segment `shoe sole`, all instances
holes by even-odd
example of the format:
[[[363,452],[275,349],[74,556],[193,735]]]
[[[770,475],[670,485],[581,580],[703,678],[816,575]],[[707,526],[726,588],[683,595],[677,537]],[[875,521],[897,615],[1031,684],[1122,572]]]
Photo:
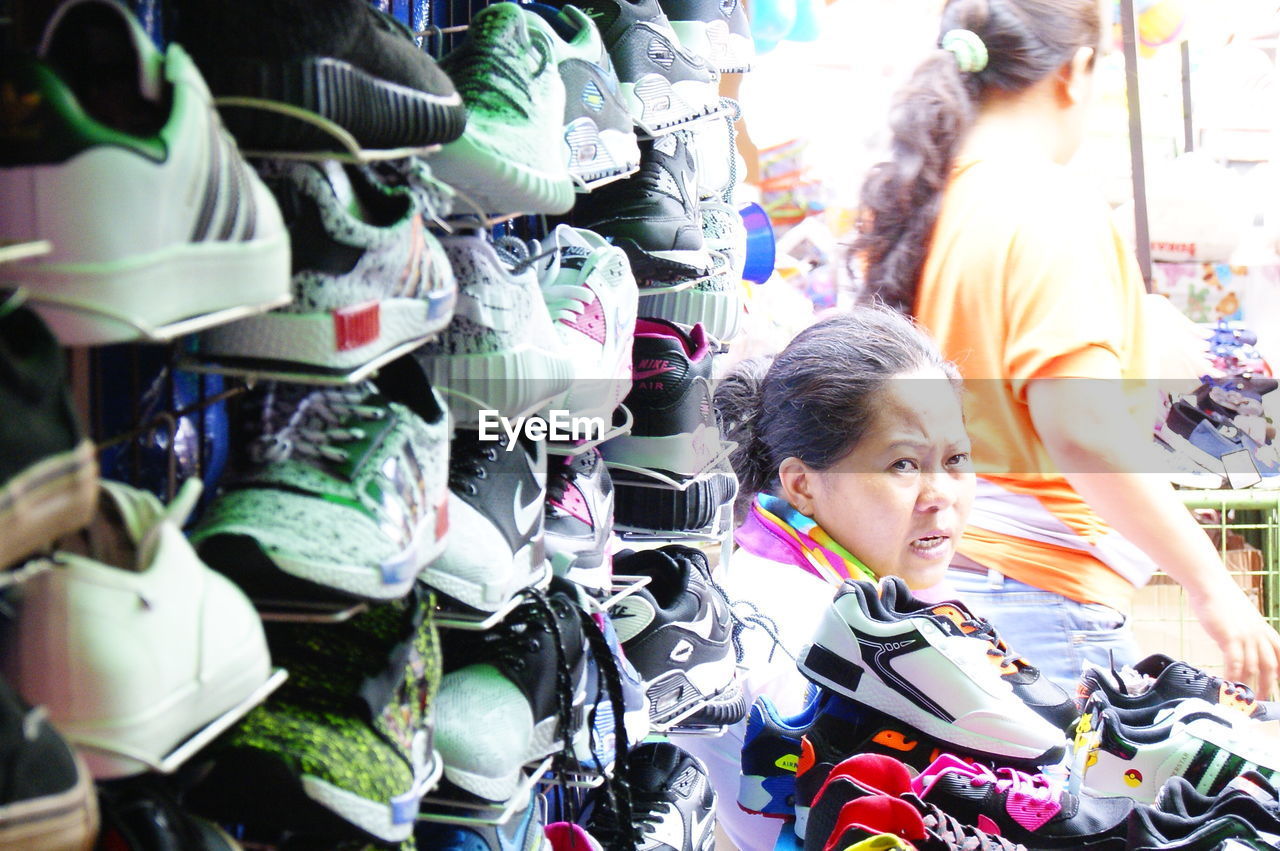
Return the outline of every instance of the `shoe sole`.
[[[645,690],[650,702],[651,720],[656,724],[666,723],[697,703],[706,703],[706,710],[700,709],[696,716],[708,710],[710,715],[722,714],[712,707],[730,706],[736,701],[742,705],[742,711],[734,722],[714,722],[719,723],[734,723],[746,714],[745,701],[735,679],[736,662],[731,647],[723,658],[704,663],[691,670],[678,669],[665,671],[648,682]],[[681,723],[712,723],[708,722],[692,722],[684,718]]]
[[[625,252],[630,262],[634,276],[640,284],[642,293],[645,281],[666,281],[674,278],[679,279],[698,278],[710,275],[715,266],[714,259],[706,248],[693,249],[659,250],[646,249],[630,238],[618,238],[614,244]]]
[[[562,214],[571,210],[576,195],[573,182],[563,160],[532,166],[502,153],[502,145],[491,146],[479,143],[475,138],[465,135],[429,159],[433,175],[448,184],[463,197],[454,206],[458,212],[480,212],[467,203],[468,199],[488,214]]]
[[[450,395],[449,405],[454,427],[479,425],[479,410],[496,410],[502,415],[513,418],[534,412],[571,387],[575,372],[573,361],[568,356],[527,344],[514,349],[491,353],[430,356],[426,361],[431,383]]]
[[[88,851],[95,846],[99,822],[99,814],[91,775],[79,757],[73,754],[77,776],[75,785],[66,792],[11,804],[0,808],[0,851]]]
[[[624,435],[611,439],[601,446],[601,450],[607,463],[646,469],[660,470],[679,478],[698,476],[705,474],[723,446],[718,429],[701,423],[694,432],[662,436]]]
[[[734,474],[716,469],[692,482],[683,490],[654,487],[654,482],[647,477],[616,470],[610,470],[618,496],[615,501],[615,528],[621,531],[664,531],[668,532],[697,531],[707,528],[717,521],[721,509],[732,502],[737,493],[737,481]]]
[[[640,164],[640,153],[637,138],[630,128],[623,132],[610,128],[600,128],[591,117],[580,117],[564,127],[562,153],[571,175],[589,183],[603,178],[629,174],[638,169]]]
[[[744,314],[742,299],[739,294],[739,284],[731,281],[732,289],[725,291],[704,291],[693,288],[675,292],[648,294],[641,290],[644,315],[689,325],[701,323],[707,334],[719,341],[728,341],[736,337],[741,328]]]
[[[290,246],[287,233],[282,230],[276,236],[243,242],[192,243],[108,264],[7,265],[0,267],[0,281],[17,284],[31,291],[31,303],[64,345],[93,345],[172,337],[217,324],[220,312],[235,311],[241,316],[287,304],[291,298],[289,291]]]
[[[861,673],[854,688],[849,688],[846,682],[834,679],[815,669],[812,657],[816,650],[828,658],[842,658],[839,652],[816,642],[803,648],[796,665],[805,677],[856,702],[898,719],[932,738],[978,754],[1032,760],[1041,765],[1052,764],[1065,753],[1065,744],[1043,748],[1018,744],[964,729],[953,723],[948,723],[919,706],[907,697],[881,682],[872,671],[856,666]],[[845,660],[844,665],[853,665]]]
[[[475,611],[490,613],[498,611],[517,594],[527,588],[544,588],[553,574],[545,557],[536,566],[532,562],[536,552],[541,553],[541,548],[532,543],[520,549],[511,559],[507,581],[495,588],[492,583],[478,583],[463,578],[449,568],[444,558],[437,558],[421,572],[419,579],[427,586]]]
[[[372,801],[311,775],[301,775],[301,785],[304,793],[310,798],[366,833],[386,842],[400,843],[409,839],[413,832],[421,798],[438,783],[443,771],[443,760],[434,752],[432,761],[423,774],[415,779],[414,787],[389,802]]]
[[[378,361],[389,353],[406,351],[444,329],[451,319],[456,292],[450,290],[429,294],[424,298],[389,299],[326,312],[300,313],[277,311],[244,319],[203,333],[199,340],[201,357],[231,363],[249,362],[271,368],[287,368],[300,365],[311,371],[345,373]],[[351,336],[363,337],[356,346],[344,339]]]
[[[75,449],[43,459],[20,473],[0,491],[0,527],[6,531],[0,538],[0,567],[10,567],[64,535],[88,525],[96,512],[98,492],[98,469],[93,444],[84,439]]]
[[[362,149],[394,149],[446,143],[461,137],[466,125],[465,108],[460,95],[441,96],[383,80],[342,61],[330,58],[313,57],[274,61],[231,60],[205,74],[218,98],[246,97],[286,104],[329,120],[351,134]],[[280,152],[334,150],[336,139],[306,121],[265,109],[221,104],[218,111],[243,150]]]

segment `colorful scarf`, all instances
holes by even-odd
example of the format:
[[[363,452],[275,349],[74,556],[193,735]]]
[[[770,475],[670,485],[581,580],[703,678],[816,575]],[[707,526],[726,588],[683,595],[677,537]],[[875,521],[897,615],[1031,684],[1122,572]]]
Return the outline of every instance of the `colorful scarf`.
[[[877,580],[871,570],[821,528],[813,519],[802,514],[784,500],[767,494],[759,494],[747,518],[737,531],[735,539],[744,550],[768,559],[795,564],[830,584],[839,585],[847,578]]]

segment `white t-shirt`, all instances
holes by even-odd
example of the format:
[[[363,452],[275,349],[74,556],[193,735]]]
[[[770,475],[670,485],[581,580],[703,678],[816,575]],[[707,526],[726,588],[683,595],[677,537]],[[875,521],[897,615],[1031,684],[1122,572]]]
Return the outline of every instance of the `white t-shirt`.
[[[797,669],[794,658],[811,639],[822,614],[830,605],[837,588],[791,563],[780,563],[737,549],[727,562],[715,570],[715,579],[725,590],[731,602],[747,601],[775,623],[782,648],[762,629],[749,629],[742,632],[743,656],[740,682],[749,707],[759,696],[767,696],[784,716],[797,714],[803,707],[809,682]],[[781,820],[746,813],[737,804],[741,768],[740,755],[746,729],[745,718],[718,737],[673,735],[673,741],[705,763],[717,798],[717,821],[741,851],[772,851],[782,827]]]

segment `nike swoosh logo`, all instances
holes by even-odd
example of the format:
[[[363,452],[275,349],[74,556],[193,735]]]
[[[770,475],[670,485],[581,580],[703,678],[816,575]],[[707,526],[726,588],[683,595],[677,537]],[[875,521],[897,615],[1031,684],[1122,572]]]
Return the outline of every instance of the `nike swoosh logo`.
[[[712,631],[719,621],[714,603],[709,602],[695,620],[688,623],[687,629],[706,640],[710,640]]]
[[[674,371],[675,366],[668,366],[662,368],[643,370],[633,372],[633,380],[643,380]]]
[[[542,514],[543,508],[542,500],[536,499],[527,505],[522,505],[521,498],[524,484],[522,480],[517,485],[515,492],[513,510],[518,534],[523,538],[530,537],[539,518]]]

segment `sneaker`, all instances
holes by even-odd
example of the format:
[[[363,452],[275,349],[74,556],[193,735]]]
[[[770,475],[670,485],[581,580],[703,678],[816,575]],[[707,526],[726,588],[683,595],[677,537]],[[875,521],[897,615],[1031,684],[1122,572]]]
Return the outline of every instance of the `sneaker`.
[[[334,150],[335,139],[309,122],[286,116],[303,111],[338,126],[362,149],[418,148],[452,141],[462,134],[467,118],[462,99],[448,79],[404,24],[360,0],[343,0],[305,8],[305,16],[288,4],[261,5],[250,1],[182,0],[176,39],[189,47],[219,99],[275,102],[289,107],[289,111],[229,103],[220,105],[229,126],[244,147],[259,151]]]
[[[519,809],[504,824],[492,825],[458,826],[421,819],[415,830],[416,847],[436,851],[546,851],[552,847],[544,830],[546,805],[543,796],[531,790],[528,803]]]
[[[1243,771],[1255,770],[1269,780],[1280,772],[1280,750],[1251,734],[1252,722],[1237,712],[1196,699],[1182,700],[1159,722],[1145,726],[1127,726],[1096,692],[1089,702],[1077,728],[1076,762],[1072,772],[1073,782],[1092,795],[1125,795],[1144,803],[1151,803],[1164,783],[1171,777],[1182,776],[1204,795],[1216,795]]]
[[[880,580],[879,594],[882,607],[894,616],[909,617],[922,613],[944,617],[952,621],[964,634],[987,643],[987,660],[999,668],[1001,678],[1010,685],[1014,694],[1035,712],[1061,730],[1072,730],[1080,714],[1077,704],[1062,688],[1044,676],[1039,670],[1017,655],[999,636],[990,622],[973,614],[966,606],[958,601],[930,604],[914,597],[903,580],[890,576]]]
[[[907,849],[911,851],[1026,851],[1025,847],[963,825],[938,810],[924,816],[907,801],[887,796],[868,795],[851,800],[841,809],[831,835],[823,847],[832,851],[843,849],[847,851],[879,851],[883,849]],[[894,831],[890,835],[881,831]]]
[[[1031,775],[1009,768],[990,769],[970,764],[946,753],[910,782],[910,787],[924,802],[934,804],[963,823],[975,825],[985,832],[1039,849],[1124,849],[1128,817],[1136,806],[1132,798],[1076,796],[1065,790],[1060,782],[1038,774]]]
[[[631,115],[622,94],[619,81],[596,25],[588,15],[575,6],[567,5],[560,9],[538,3],[524,5],[527,13],[539,15],[549,24],[558,37],[552,41],[556,63],[566,90],[562,153],[571,175],[584,183],[630,174],[639,168],[640,155]]]
[[[444,551],[447,515],[448,417],[441,399],[410,359],[385,368],[378,382],[328,388],[268,382],[247,399],[242,431],[249,439],[238,466],[190,536],[203,558],[260,601],[390,600],[405,597],[426,565]]]
[[[631,789],[632,823],[638,835],[635,848],[647,851],[712,851],[715,847],[715,816],[717,796],[702,762],[673,744],[666,741],[641,744],[631,752],[627,777]],[[612,831],[594,815],[587,829],[611,848],[633,847],[629,844],[611,844]]]
[[[84,345],[129,341],[164,333],[164,327],[181,321],[183,334],[222,311],[253,312],[289,301],[289,243],[276,203],[223,129],[199,71],[182,48],[173,43],[162,56],[125,7],[110,0],[67,0],[56,10],[45,31],[37,59],[18,59],[3,75],[4,88],[34,107],[19,121],[0,129],[0,241],[50,240],[53,251],[21,264],[0,264],[0,280],[29,289],[39,310],[65,345]]]
[[[745,699],[736,681],[736,657],[731,638],[731,615],[719,591],[713,586],[707,559],[701,550],[670,544],[660,549],[635,552],[616,559],[615,570],[621,575],[650,577],[650,583],[617,603],[608,611],[626,655],[646,683],[654,725],[664,725],[678,718],[681,725],[721,725],[739,722],[746,714]],[[694,713],[680,718],[696,705],[701,707]]]
[[[600,448],[610,466],[620,470],[639,472],[653,470],[678,478],[693,477],[708,470],[721,451],[722,445],[712,403],[712,357],[708,338],[700,324],[689,328],[665,320],[641,319],[637,321],[633,355],[633,385],[624,403],[634,416],[631,432],[608,441]]]
[[[545,553],[544,530],[544,505],[547,486],[545,443],[518,438],[513,445],[505,433],[492,441],[482,440],[478,432],[458,429],[450,449],[448,515],[451,529],[443,552],[425,567],[420,580],[452,599],[480,612],[496,612],[524,588],[545,585],[550,575]]]
[[[1148,709],[1190,698],[1195,698],[1236,710],[1257,721],[1280,720],[1280,703],[1258,700],[1249,687],[1241,683],[1231,683],[1182,661],[1177,661],[1163,654],[1154,654],[1137,663],[1133,670],[1141,677],[1136,683],[1115,670],[1110,671],[1091,665],[1082,674],[1077,689],[1077,701],[1081,708],[1096,691],[1102,693],[1108,705],[1118,709]]]
[[[882,602],[874,583],[846,581],[821,619],[812,644],[803,649],[797,663],[805,676],[818,684],[899,719],[930,736],[971,752],[1051,764],[1062,759],[1066,735],[1019,698],[1006,676],[1005,663],[991,654],[993,643],[966,633],[954,619],[925,609],[903,617]]]
[[[714,111],[718,105],[718,71],[683,47],[657,0],[579,0],[574,3],[597,23],[621,84],[621,90],[635,124],[650,136],[668,132]],[[554,0],[553,5],[566,6],[564,0]]]
[[[37,314],[27,308],[15,306],[12,299],[0,307],[0,406],[8,413],[0,419],[0,526],[7,531],[0,538],[0,568],[11,566],[51,543],[54,539],[87,525],[95,514],[98,487],[98,467],[92,443],[81,433],[67,388],[62,349]]]
[[[471,18],[464,42],[442,59],[441,66],[450,74],[466,102],[468,113],[466,133],[433,156],[430,163],[437,176],[472,201],[477,213],[565,213],[573,206],[574,188],[562,151],[565,86],[556,65],[555,42],[561,39],[540,15],[526,13],[518,3],[498,2],[483,8]]]
[[[566,410],[571,417],[596,417],[607,423],[632,387],[633,340],[637,322],[638,290],[626,254],[593,232],[559,224],[545,244],[531,243],[530,252],[535,258],[547,251],[547,259],[538,261],[535,266],[545,300],[559,338],[575,365],[573,385],[561,396],[548,403],[552,410]]]
[[[1024,847],[1001,836],[999,830],[975,827],[932,803],[922,800],[914,789],[907,768],[891,757],[863,754],[850,757],[835,768],[816,796],[804,838],[804,851],[821,851],[828,847],[828,839],[840,836],[850,824],[865,824],[869,821],[861,814],[876,807],[890,807],[903,813],[903,830],[892,830],[920,847],[942,849],[977,848],[1012,849]],[[916,825],[900,804],[906,804],[921,818]],[[899,804],[884,804],[884,798],[896,800]]]
[[[635,175],[600,188],[580,198],[572,213],[573,224],[600,234],[625,251],[643,293],[647,282],[709,275],[713,268],[713,262],[704,242],[696,186],[696,168],[689,131],[678,131],[641,144],[641,167]]]
[[[1280,801],[1276,800],[1274,787],[1255,771],[1250,773],[1251,777],[1237,776],[1221,792],[1213,796],[1199,794],[1190,782],[1180,777],[1170,778],[1161,788],[1153,805],[1162,812],[1203,823],[1225,815],[1235,815],[1258,828],[1280,836]]]
[[[436,384],[450,394],[452,420],[457,427],[473,427],[480,424],[480,411],[494,411],[513,420],[535,412],[572,387],[574,364],[557,334],[525,244],[515,240],[503,240],[501,256],[493,242],[482,236],[445,236],[441,241],[457,279],[459,291],[452,322],[440,336],[414,353]]]
[[[738,494],[738,482],[729,460],[725,458],[699,475],[681,480],[678,488],[669,487],[655,482],[651,476],[613,468],[611,472],[615,487],[615,530],[644,534],[697,533],[720,537],[732,524],[732,506]]]
[[[446,673],[442,682],[437,715],[436,739],[444,764],[444,780],[481,801],[506,804],[519,787],[522,766],[562,750],[590,752],[585,740],[589,734],[584,718],[588,676],[586,645],[580,613],[570,593],[555,589],[546,599],[536,598],[523,602],[497,626],[484,632],[453,631],[445,644]]]
[[[178,745],[228,713],[237,711],[270,677],[271,664],[259,616],[239,589],[200,562],[181,530],[200,493],[199,482],[190,479],[167,509],[153,495],[113,482],[103,482],[100,514],[84,532],[63,540],[45,569],[17,588],[19,615],[6,627],[5,650],[0,659],[6,677],[29,702],[47,707],[51,721],[76,746],[98,780],[127,776],[154,769]]]
[[[97,848],[143,851],[149,849],[157,851],[242,851],[242,846],[215,823],[188,812],[179,802],[175,794],[158,775],[143,775],[138,777],[101,784],[98,791],[102,826]]]
[[[740,0],[660,0],[661,5],[681,43],[688,51],[702,58],[722,73],[743,73],[751,70],[755,54],[746,8]]]
[[[1247,849],[1275,849],[1280,837],[1263,833],[1256,827],[1236,816],[1223,816],[1210,821],[1182,819],[1147,807],[1136,807],[1130,819],[1125,848],[1131,851],[1200,851],[1207,848],[1216,851]]]
[[[1280,465],[1272,458],[1258,453],[1263,447],[1252,437],[1235,425],[1231,418],[1216,411],[1204,411],[1185,400],[1176,400],[1171,407],[1164,427],[1161,431],[1161,438],[1177,452],[1202,467],[1216,473],[1237,453],[1246,453],[1258,475],[1266,482],[1266,487],[1276,487],[1280,479]]]
[[[383,364],[419,345],[449,324],[456,295],[456,281],[436,237],[425,227],[424,216],[434,215],[408,187],[386,185],[374,178],[372,170],[329,161],[311,162],[263,161],[258,171],[281,204],[291,236],[294,304],[270,313],[245,319],[202,333],[199,343],[201,355],[218,361],[275,367],[283,365],[336,374]]]
[[[343,839],[400,843],[412,834],[421,799],[438,781],[442,762],[432,743],[441,692],[441,652],[433,615],[435,601],[430,594],[417,590],[405,599],[379,604],[340,623],[270,623],[268,635],[274,658],[291,672],[288,681],[263,705],[256,708],[207,753],[208,764],[185,800],[196,810],[224,822],[326,838],[332,845]]]
[[[744,313],[740,269],[736,275],[729,254],[718,251],[710,251],[714,266],[710,274],[692,285],[666,291],[650,288],[645,292],[643,311],[646,316],[684,325],[701,325],[708,336],[721,343],[734,339],[742,328]],[[704,218],[704,228],[711,219]]]
[[[7,683],[0,681],[0,762],[4,793],[0,797],[0,847],[8,849],[34,849],[38,851],[87,850],[93,847],[98,828],[99,812],[92,778],[81,760],[50,724],[44,709],[28,707]]]
[[[614,489],[609,473],[598,450],[594,448],[574,456],[554,456],[550,457],[544,517],[546,554],[555,575],[564,577],[602,596],[609,596],[612,585],[612,557],[608,550],[609,537],[613,527]]]

